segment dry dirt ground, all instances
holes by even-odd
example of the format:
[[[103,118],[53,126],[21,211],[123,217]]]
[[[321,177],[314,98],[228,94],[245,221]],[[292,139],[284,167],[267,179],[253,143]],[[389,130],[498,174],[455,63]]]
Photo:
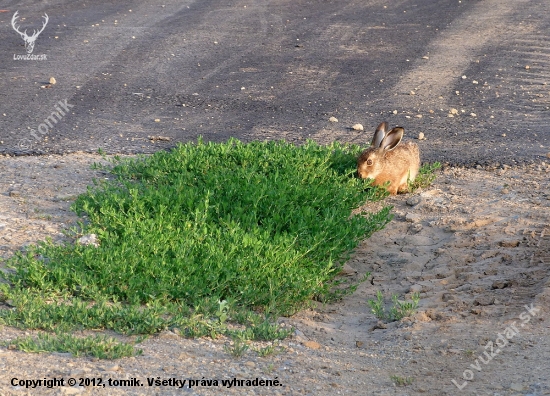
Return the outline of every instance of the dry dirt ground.
[[[368,271],[373,276],[342,302],[309,310],[280,320],[297,328],[296,335],[282,343],[286,352],[261,359],[252,351],[241,358],[230,357],[223,349],[226,339],[184,339],[170,332],[151,337],[141,344],[143,356],[107,361],[73,357],[60,353],[30,354],[0,347],[0,395],[41,394],[93,394],[285,395],[550,395],[550,164],[543,162],[522,168],[470,169],[448,167],[441,171],[431,187],[410,195],[402,195],[388,199],[386,203],[394,205],[395,218],[386,228],[362,243],[348,264],[362,274]],[[102,160],[99,156],[78,153],[65,156],[19,157],[0,157],[0,258],[6,258],[26,244],[49,237],[61,241],[62,233],[76,218],[69,210],[70,203],[93,179],[106,176],[89,168],[90,163]],[[398,322],[380,325],[366,303],[382,290],[387,300],[395,293],[402,299],[416,291],[421,297],[418,314]],[[95,388],[91,387],[65,387],[30,389],[10,384],[12,380],[55,378],[138,379],[144,386]],[[148,386],[147,378],[171,379],[279,379],[281,387],[209,387],[200,385],[181,389],[171,386]],[[0,342],[28,333],[4,326],[0,331]],[[410,380],[410,384],[396,386],[392,376]]]

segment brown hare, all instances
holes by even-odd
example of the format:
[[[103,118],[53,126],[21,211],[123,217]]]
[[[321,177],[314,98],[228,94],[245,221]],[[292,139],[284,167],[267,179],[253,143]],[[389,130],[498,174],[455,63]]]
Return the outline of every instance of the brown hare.
[[[382,185],[389,181],[388,191],[393,195],[399,192],[408,192],[408,181],[413,181],[417,176],[420,166],[420,157],[418,145],[411,142],[400,144],[405,130],[401,127],[397,127],[388,132],[388,122],[383,122],[377,128],[374,134],[370,147],[361,154],[357,161],[357,171],[360,178],[364,179],[369,178],[374,180],[373,185]]]

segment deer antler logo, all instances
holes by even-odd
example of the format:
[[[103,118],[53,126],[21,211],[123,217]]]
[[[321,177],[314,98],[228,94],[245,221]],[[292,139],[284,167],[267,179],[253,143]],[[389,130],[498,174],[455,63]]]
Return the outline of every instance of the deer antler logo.
[[[16,11],[12,18],[12,26],[15,31],[20,34],[25,42],[25,47],[28,54],[32,53],[34,49],[35,42],[39,34],[43,31],[47,24],[49,19],[48,15],[46,14],[43,15],[44,20],[42,28],[39,31],[33,30],[33,34],[30,36],[27,35],[27,29],[23,33],[19,29],[19,25],[16,24],[19,17],[18,15],[18,11]]]

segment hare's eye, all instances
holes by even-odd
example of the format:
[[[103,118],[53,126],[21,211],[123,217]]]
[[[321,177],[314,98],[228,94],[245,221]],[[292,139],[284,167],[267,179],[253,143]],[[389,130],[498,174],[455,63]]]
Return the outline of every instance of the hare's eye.
[[[370,159],[368,159],[366,163],[367,163],[368,166],[371,166],[373,163],[374,162]]]

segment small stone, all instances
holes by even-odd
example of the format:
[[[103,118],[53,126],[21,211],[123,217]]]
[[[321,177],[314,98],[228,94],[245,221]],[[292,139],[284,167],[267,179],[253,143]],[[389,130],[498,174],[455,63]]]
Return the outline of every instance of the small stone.
[[[445,302],[452,301],[454,299],[452,294],[450,293],[443,293],[442,296],[442,301]]]
[[[404,334],[404,339],[407,340],[412,340],[412,333],[408,332]]]
[[[451,108],[449,112],[451,114],[455,115],[459,114],[458,110],[455,108]]]
[[[418,223],[415,223],[410,226],[410,230],[414,233],[419,233],[423,228],[422,224]]]
[[[248,367],[253,368],[256,366],[254,362],[250,361],[248,361],[244,364]]]
[[[318,343],[314,341],[307,341],[302,344],[308,348],[317,350],[321,348],[321,345]]]
[[[525,67],[526,70],[529,70],[530,68],[529,64],[528,66],[527,64]]]
[[[496,279],[498,280],[494,281],[492,286],[490,286],[494,289],[504,289],[504,288],[509,286],[509,282],[501,279]]]
[[[169,330],[167,330],[160,332],[158,335],[159,339],[160,338],[168,339],[171,338],[175,339],[180,337],[179,336],[173,332]]]
[[[409,291],[411,293],[420,293],[422,290],[422,286],[417,284],[410,286]]]
[[[406,204],[413,207],[417,205],[421,202],[421,197],[417,195],[413,196],[411,196],[411,197],[407,199]]]
[[[414,117],[418,118],[422,118],[423,117],[422,114],[419,114]]]
[[[60,394],[65,395],[74,395],[79,394],[85,391],[87,389],[83,387],[79,387],[63,386],[59,388],[60,392]]]
[[[508,194],[509,192],[510,191],[506,188],[503,188],[501,191],[502,194]]]
[[[363,125],[358,123],[352,126],[352,129],[358,131],[363,131],[364,129]]]
[[[494,303],[494,297],[486,296],[479,296],[475,298],[473,304],[476,306],[484,306],[493,305]]]
[[[22,194],[20,192],[16,190],[13,190],[9,192],[9,196],[12,197],[18,197]]]
[[[89,234],[81,237],[76,241],[77,243],[78,244],[86,246],[91,245],[98,248],[99,244],[96,234]]]
[[[346,263],[342,268],[339,274],[341,276],[353,276],[357,274],[359,272],[353,268]]]
[[[463,79],[467,79],[467,76],[463,75],[462,78]]]
[[[154,122],[160,122],[161,120],[157,118],[157,119],[154,120]]]
[[[477,117],[477,114],[472,112],[471,114],[470,112],[470,116],[475,117]]]
[[[410,91],[409,95],[410,94],[411,95],[415,95],[416,94],[415,91]]]
[[[113,372],[120,371],[121,369],[122,368],[118,365],[112,365],[114,366],[109,366],[104,368],[104,371],[108,371]]]
[[[547,158],[550,158],[550,153],[549,151],[546,155]]]
[[[504,247],[515,247],[519,246],[520,242],[519,240],[507,240],[505,241],[501,241],[499,242],[499,246]]]
[[[54,77],[50,77],[49,82],[51,85],[57,84],[56,83],[56,79]]]
[[[428,60],[429,58],[429,56],[423,56],[422,59]]]
[[[424,140],[425,138],[425,136],[423,132],[420,132],[418,136],[419,141],[420,140]]]
[[[372,327],[371,331],[373,331],[377,329],[387,329],[387,325],[381,321],[378,321],[377,324],[376,324]]]
[[[398,114],[398,112],[399,111],[395,110],[392,112],[394,115]]]
[[[504,133],[500,136],[505,137],[506,137],[506,133]]]
[[[360,341],[356,341],[356,347],[358,348],[362,348],[364,346],[364,342]]]
[[[336,117],[332,116],[329,118],[330,123],[331,122],[335,122],[334,123],[338,122],[338,119]]]
[[[421,219],[420,215],[412,213],[408,213],[405,217],[405,220],[408,222],[412,223],[416,223],[420,221]]]
[[[471,82],[474,84],[478,84],[478,81],[474,80]]]
[[[520,384],[516,383],[512,383],[510,386],[510,389],[514,390],[512,391],[520,392],[524,390],[524,386]]]

